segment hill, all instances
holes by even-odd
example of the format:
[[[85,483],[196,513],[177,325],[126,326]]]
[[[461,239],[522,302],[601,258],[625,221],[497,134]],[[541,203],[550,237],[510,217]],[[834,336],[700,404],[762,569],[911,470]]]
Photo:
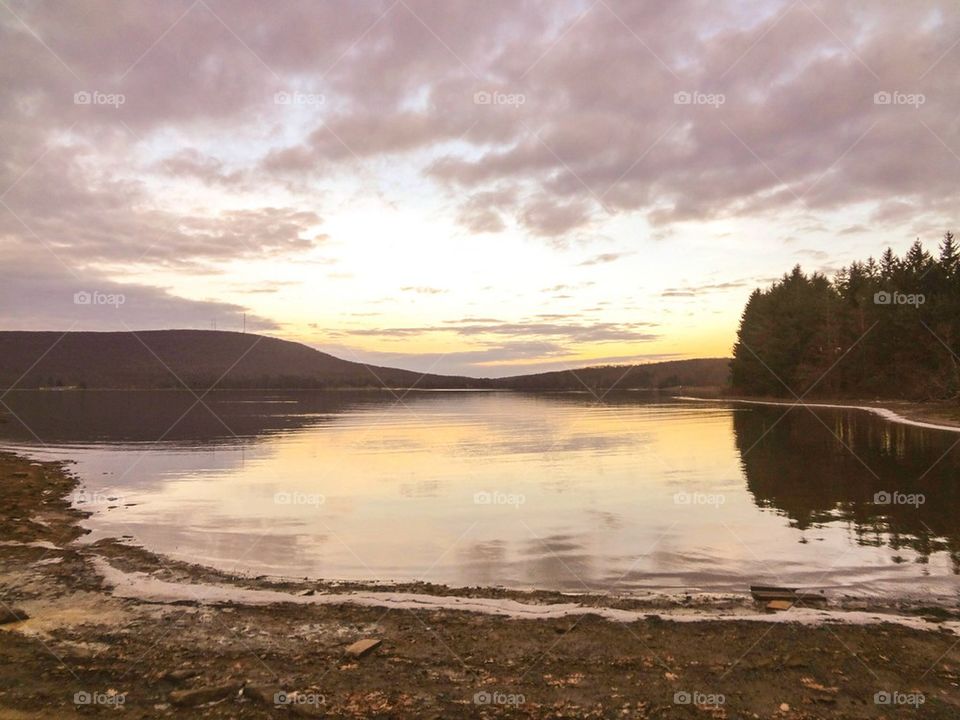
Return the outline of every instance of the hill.
[[[724,358],[707,358],[671,361],[631,366],[613,365],[592,367],[502,378],[496,381],[497,386],[517,390],[539,391],[562,390],[601,390],[614,387],[618,389],[658,389],[681,386],[696,387],[722,387],[727,385],[729,370],[729,360]]]
[[[633,366],[604,366],[520,376],[492,379],[427,374],[348,361],[298,343],[259,335],[220,331],[185,330],[129,332],[46,332],[0,331],[0,388],[78,387],[87,388],[181,388],[183,383],[194,389],[281,388],[343,388],[416,387],[426,389],[502,389],[540,391],[584,390],[584,385],[602,390],[613,386],[623,389],[726,385],[729,361],[725,359],[684,360]]]
[[[372,387],[408,387],[414,384],[426,388],[478,387],[479,382],[469,378],[433,375],[350,362],[297,343],[258,335],[219,331],[183,330],[135,332],[0,332],[0,387],[32,388],[57,386],[97,388],[180,388],[182,382],[193,388],[275,388]]]

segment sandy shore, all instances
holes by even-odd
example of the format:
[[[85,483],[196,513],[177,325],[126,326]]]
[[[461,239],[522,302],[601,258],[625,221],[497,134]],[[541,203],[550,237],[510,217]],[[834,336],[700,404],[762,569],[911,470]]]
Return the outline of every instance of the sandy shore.
[[[599,718],[802,718],[957,717],[960,713],[960,613],[948,608],[879,606],[837,599],[824,608],[797,608],[770,616],[744,596],[713,596],[614,598],[409,584],[390,587],[232,577],[216,571],[175,562],[114,541],[82,544],[81,514],[64,499],[77,482],[63,467],[0,453],[0,611],[24,620],[0,624],[0,719],[108,714],[120,706],[126,718],[181,717],[246,718],[297,716],[368,718],[594,717]],[[348,646],[361,639],[379,639],[382,644],[363,657],[351,657]]]

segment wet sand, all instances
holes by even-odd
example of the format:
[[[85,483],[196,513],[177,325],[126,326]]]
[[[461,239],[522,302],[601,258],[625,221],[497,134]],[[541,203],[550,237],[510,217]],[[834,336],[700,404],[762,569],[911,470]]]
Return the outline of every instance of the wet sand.
[[[65,467],[0,453],[0,611],[26,613],[30,618],[0,625],[0,719],[109,714],[122,704],[125,718],[182,717],[245,718],[293,716],[423,718],[521,717],[672,718],[804,718],[957,717],[960,713],[960,616],[955,607],[880,606],[847,598],[831,600],[826,615],[815,609],[794,609],[768,617],[745,596],[717,596],[612,598],[412,584],[389,586],[236,577],[166,559],[115,541],[80,543],[82,514],[64,499],[78,483]],[[359,659],[346,653],[350,644],[365,637],[383,640],[380,646]]]

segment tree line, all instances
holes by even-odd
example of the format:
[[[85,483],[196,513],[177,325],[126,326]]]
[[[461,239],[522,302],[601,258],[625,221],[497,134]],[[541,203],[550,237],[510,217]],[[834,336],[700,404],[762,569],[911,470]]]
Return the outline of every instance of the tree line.
[[[734,392],[759,396],[893,398],[917,400],[959,399],[960,395],[960,250],[952,232],[946,232],[935,257],[917,240],[901,259],[889,247],[878,260],[857,261],[839,271],[831,280],[821,273],[805,274],[799,265],[766,290],[756,289],[751,295],[742,314],[731,365],[731,384]]]

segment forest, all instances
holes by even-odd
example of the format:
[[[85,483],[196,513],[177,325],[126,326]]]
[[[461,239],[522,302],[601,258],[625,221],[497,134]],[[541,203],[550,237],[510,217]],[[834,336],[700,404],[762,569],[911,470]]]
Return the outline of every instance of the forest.
[[[831,279],[819,273],[806,274],[797,266],[766,290],[756,289],[751,295],[742,314],[731,365],[732,392],[739,394],[790,398],[843,397],[924,400],[957,400],[960,384],[960,258],[954,234],[946,232],[934,255],[917,239],[901,259],[889,247],[877,261],[872,257],[843,268]]]

